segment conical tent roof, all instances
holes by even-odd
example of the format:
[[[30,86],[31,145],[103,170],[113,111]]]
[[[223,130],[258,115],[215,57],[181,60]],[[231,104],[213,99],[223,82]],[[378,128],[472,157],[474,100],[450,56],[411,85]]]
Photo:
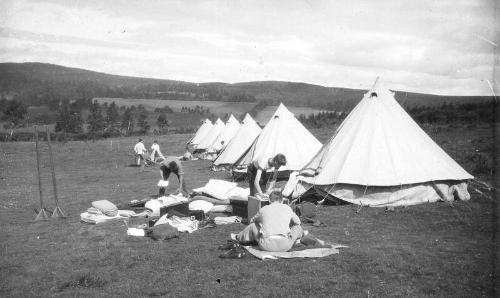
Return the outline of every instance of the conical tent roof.
[[[308,163],[304,168],[316,170],[318,174],[312,178],[302,178],[306,182],[317,185],[328,185],[340,183],[373,186],[393,186],[443,180],[463,180],[473,178],[432,140],[404,110],[396,101],[392,92],[384,88],[377,80],[371,90],[366,93],[361,101],[352,111],[343,122],[334,135]]]
[[[200,142],[197,147],[199,149],[207,149],[215,140],[219,135],[224,127],[224,123],[223,122],[219,117],[212,127],[208,132],[200,141]]]
[[[220,150],[225,148],[234,136],[237,131],[240,127],[240,124],[238,120],[231,114],[229,118],[221,132],[217,138],[208,148],[209,152],[211,150]],[[221,149],[221,142],[224,141],[224,145]]]
[[[250,147],[262,130],[259,126],[247,112],[245,117],[242,122],[242,124],[238,130],[235,135],[226,147],[217,158],[214,162],[214,165],[234,164]]]
[[[287,164],[279,169],[282,171],[287,170],[300,170],[314,155],[321,147],[321,143],[303,126],[285,106],[281,103],[280,105],[251,147],[247,154],[238,161],[238,165],[246,165],[256,161],[259,167],[266,168],[269,159],[280,153],[284,154],[287,159]]]
[[[209,119],[205,119],[202,124],[197,131],[194,136],[188,143],[189,144],[197,145],[205,135],[209,132],[213,125],[211,121]]]

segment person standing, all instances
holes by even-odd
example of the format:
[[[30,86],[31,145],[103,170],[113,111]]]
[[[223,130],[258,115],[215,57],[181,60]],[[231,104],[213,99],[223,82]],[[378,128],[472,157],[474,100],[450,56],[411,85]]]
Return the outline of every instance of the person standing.
[[[160,159],[165,159],[163,155],[160,150],[160,147],[157,141],[158,140],[154,140],[152,145],[151,148],[152,152],[151,153],[151,160],[155,162],[157,162],[157,159],[162,158]]]
[[[145,168],[145,163],[147,152],[147,151],[143,143],[143,139],[139,138],[138,143],[135,144],[134,149],[136,161],[136,163],[139,167],[140,165],[140,172],[143,172]]]
[[[267,166],[263,168],[258,165],[256,160],[247,167],[247,175],[249,183],[250,193],[251,196],[269,194],[273,188],[277,178],[278,171],[280,167],[286,165],[287,161],[285,155],[280,153],[272,158],[268,159]],[[271,174],[268,170],[273,170]],[[268,182],[270,182],[268,186],[266,187]]]

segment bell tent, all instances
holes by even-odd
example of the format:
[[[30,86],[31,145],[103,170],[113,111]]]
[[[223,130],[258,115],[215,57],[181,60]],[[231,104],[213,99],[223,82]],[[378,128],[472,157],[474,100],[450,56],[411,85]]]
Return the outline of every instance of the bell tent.
[[[287,164],[281,167],[279,171],[287,171],[300,170],[314,155],[321,147],[321,143],[305,128],[285,106],[281,103],[278,108],[246,154],[239,159],[236,166],[246,166],[253,162],[257,162],[258,166],[263,168],[267,167],[268,160],[279,153],[284,154],[287,160]]]
[[[212,152],[216,152],[221,150],[225,148],[234,136],[237,131],[240,127],[240,124],[238,120],[231,114],[226,123],[224,127],[219,135],[215,140],[207,149],[207,151]],[[224,142],[224,145],[222,145],[222,142]]]
[[[247,113],[240,127],[232,139],[225,148],[220,154],[214,161],[214,166],[228,165],[232,165],[238,161],[238,160],[250,147],[262,130],[259,126],[248,113]]]
[[[202,138],[197,146],[197,149],[202,150],[206,150],[216,139],[220,134],[223,128],[224,128],[224,123],[219,117],[215,123],[214,123],[212,127],[203,138]]]
[[[193,146],[195,149],[203,137],[204,138],[211,129],[213,125],[211,121],[209,119],[205,119],[202,124],[197,131],[194,136],[187,144]]]
[[[465,200],[469,199],[466,180],[473,178],[431,139],[405,111],[396,101],[392,92],[386,89],[377,81],[342,123],[333,136],[305,166],[298,177],[299,182],[294,195],[299,195],[312,187],[320,192],[354,204],[373,206],[393,206],[410,205],[441,200],[452,200],[456,197]]]

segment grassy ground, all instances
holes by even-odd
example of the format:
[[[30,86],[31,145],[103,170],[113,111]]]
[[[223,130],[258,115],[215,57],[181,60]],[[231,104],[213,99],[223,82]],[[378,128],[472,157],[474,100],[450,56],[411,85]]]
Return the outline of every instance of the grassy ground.
[[[111,296],[341,296],[345,297],[426,296],[465,297],[494,296],[495,238],[497,218],[494,213],[497,206],[494,201],[471,191],[471,202],[439,203],[397,209],[393,212],[372,208],[359,209],[354,206],[320,207],[318,218],[328,227],[307,227],[312,233],[327,241],[349,245],[340,254],[319,259],[262,261],[249,257],[239,260],[223,260],[218,258],[217,246],[224,243],[230,233],[242,230],[242,223],[198,231],[164,243],[148,239],[127,237],[124,223],[118,222],[94,226],[80,223],[79,214],[88,208],[93,200],[106,199],[118,204],[155,195],[159,172],[152,167],[150,172],[139,173],[137,168],[128,166],[132,161],[131,150],[136,138],[122,138],[95,142],[72,142],[54,145],[59,193],[62,208],[69,216],[67,220],[35,222],[33,209],[39,206],[33,143],[0,143],[0,297],[53,296],[57,297],[78,296],[106,297]],[[445,129],[429,129],[430,133],[447,151],[471,172],[474,165],[467,159],[469,153],[487,149],[493,141],[492,131],[484,127],[449,127]],[[190,188],[203,185],[211,178],[227,178],[225,173],[208,171],[209,163],[204,161],[184,162]],[[169,135],[159,138],[164,153],[180,155],[188,135]],[[42,168],[45,199],[48,206],[53,208],[47,149],[44,143]],[[313,130],[322,142],[331,136],[332,130]],[[146,145],[151,144],[153,138],[145,137]],[[487,175],[482,175],[482,179],[492,179]]]

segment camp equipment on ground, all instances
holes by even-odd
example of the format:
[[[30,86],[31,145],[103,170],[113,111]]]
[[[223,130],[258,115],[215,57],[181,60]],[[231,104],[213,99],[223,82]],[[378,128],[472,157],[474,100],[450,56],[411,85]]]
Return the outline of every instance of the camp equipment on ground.
[[[333,136],[302,169],[293,197],[297,197],[311,188],[326,197],[331,196],[355,204],[378,207],[411,205],[442,200],[450,201],[456,198],[466,200],[470,199],[466,181],[473,178],[429,137],[396,101],[392,92],[387,89],[377,80],[373,86],[342,123]]]

